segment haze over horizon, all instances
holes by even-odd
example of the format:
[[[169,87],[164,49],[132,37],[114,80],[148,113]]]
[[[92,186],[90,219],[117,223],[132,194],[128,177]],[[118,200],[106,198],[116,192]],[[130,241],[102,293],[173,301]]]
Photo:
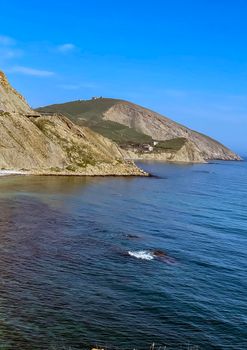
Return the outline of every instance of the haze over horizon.
[[[0,69],[6,73],[12,85],[24,95],[31,106],[35,107],[79,99],[87,99],[95,95],[125,99],[155,110],[191,128],[214,137],[229,147],[243,155],[247,153],[246,133],[247,125],[246,63],[247,59],[246,39],[247,27],[245,17],[247,5],[244,1],[188,1],[176,0],[172,2],[156,0],[152,1],[121,1],[115,2],[111,0],[88,2],[76,0],[55,2],[41,1],[32,6],[28,0],[20,3],[16,1],[0,4],[1,17],[0,38]]]

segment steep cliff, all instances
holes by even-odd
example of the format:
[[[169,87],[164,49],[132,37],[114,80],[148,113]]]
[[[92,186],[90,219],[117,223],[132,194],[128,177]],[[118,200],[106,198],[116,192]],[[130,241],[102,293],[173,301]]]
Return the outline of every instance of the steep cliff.
[[[74,124],[68,119],[60,115],[41,115],[30,108],[24,98],[10,86],[5,75],[0,71],[0,169],[13,170],[20,170],[34,174],[54,174],[58,175],[62,174],[77,175],[146,175],[131,162],[124,161],[122,154],[119,148],[115,143],[92,131]]]
[[[0,71],[0,112],[18,113],[29,114],[36,114],[29,106],[23,97],[23,96],[18,93],[9,83],[4,73]]]

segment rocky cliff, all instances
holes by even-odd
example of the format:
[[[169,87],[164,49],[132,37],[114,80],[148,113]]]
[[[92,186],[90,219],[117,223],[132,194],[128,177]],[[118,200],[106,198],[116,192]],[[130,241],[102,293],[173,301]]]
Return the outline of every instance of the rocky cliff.
[[[102,136],[88,129],[74,124],[68,119],[60,115],[42,115],[32,110],[22,96],[10,86],[5,75],[0,71],[0,169],[13,170],[20,170],[33,174],[98,175],[146,175],[143,171],[138,168],[131,162],[124,161],[121,151],[116,144]]]
[[[238,160],[241,158],[229,149],[215,140],[207,136],[192,130],[150,110],[129,102],[120,100],[103,98],[99,98],[91,100],[83,100],[49,106],[37,109],[41,111],[49,111],[62,113],[79,125],[85,125],[118,143],[127,157],[135,159],[154,159],[167,161],[192,162],[203,162],[214,159],[229,160]]]
[[[4,73],[0,71],[0,112],[18,113],[23,114],[38,114],[34,112],[33,112],[23,97],[23,96],[18,93],[9,83]]]
[[[104,120],[108,120],[125,125],[151,137],[154,140],[159,141],[163,141],[182,137],[191,142],[186,145],[188,152],[182,152],[187,158],[192,160],[195,158],[206,160],[218,159],[225,160],[240,160],[239,156],[215,140],[205,135],[201,134],[175,122],[170,119],[152,111],[131,103],[125,102],[116,104],[106,111],[103,116]],[[189,154],[197,154],[197,156],[191,158]]]

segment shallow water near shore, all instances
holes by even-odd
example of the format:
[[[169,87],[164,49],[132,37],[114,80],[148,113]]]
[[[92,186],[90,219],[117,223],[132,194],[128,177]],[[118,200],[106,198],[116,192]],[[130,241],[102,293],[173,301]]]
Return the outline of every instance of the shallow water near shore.
[[[88,349],[95,344],[122,349],[149,349],[150,343],[170,346],[166,349],[180,349],[188,344],[198,345],[200,349],[226,349],[243,350],[247,348],[247,184],[247,162],[216,162],[209,164],[182,165],[155,163],[140,163],[143,168],[157,176],[148,178],[135,178],[113,177],[101,178],[9,176],[0,178],[0,348],[9,350],[58,349]]]

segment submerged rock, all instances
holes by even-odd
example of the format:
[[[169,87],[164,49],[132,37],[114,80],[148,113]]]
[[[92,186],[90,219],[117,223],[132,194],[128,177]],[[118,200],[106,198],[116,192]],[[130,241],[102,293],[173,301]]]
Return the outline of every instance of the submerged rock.
[[[155,250],[152,252],[155,257],[166,257],[167,255],[164,251],[160,250]]]
[[[159,249],[155,250],[150,250],[152,249],[148,250],[130,250],[127,252],[123,252],[122,255],[124,256],[128,256],[141,260],[145,260],[149,261],[156,260],[166,263],[171,264],[175,263],[175,259],[171,257],[165,252],[164,251]]]
[[[139,239],[140,237],[138,235],[132,234],[127,234],[124,236],[128,239]]]

